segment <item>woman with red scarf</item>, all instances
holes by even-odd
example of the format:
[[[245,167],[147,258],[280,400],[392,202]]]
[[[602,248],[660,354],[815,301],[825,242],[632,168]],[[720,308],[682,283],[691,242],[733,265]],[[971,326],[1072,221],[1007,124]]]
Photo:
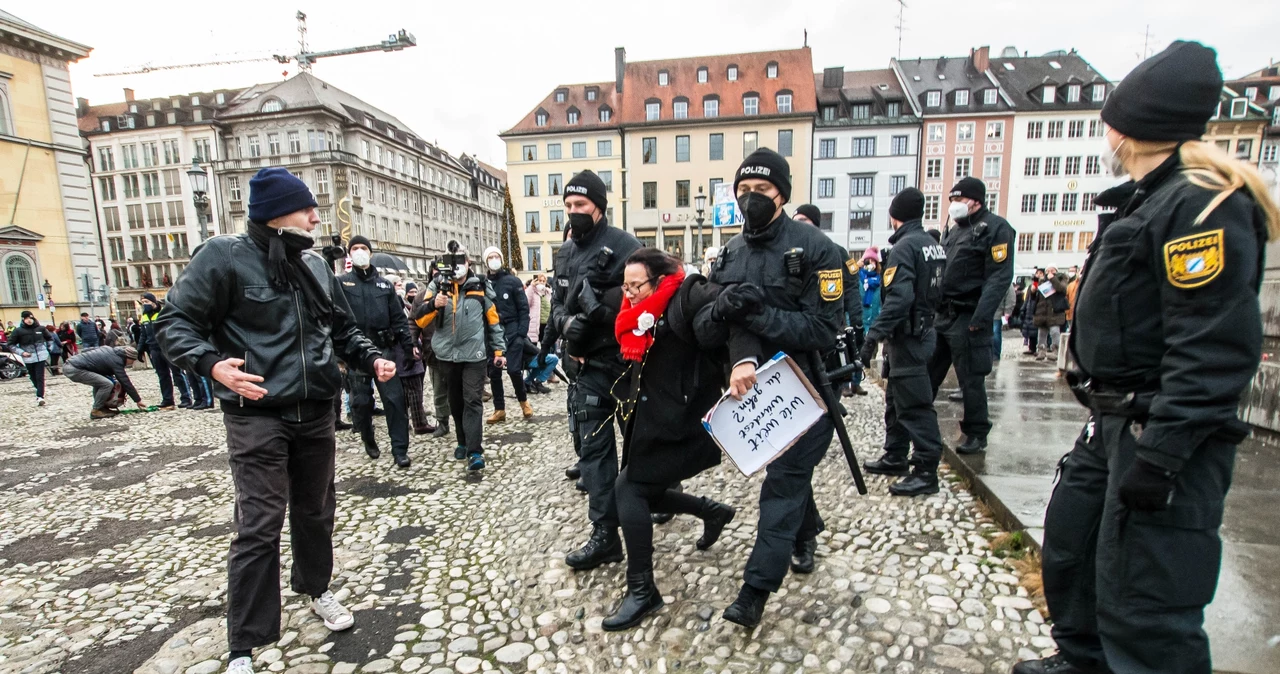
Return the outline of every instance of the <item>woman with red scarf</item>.
[[[700,275],[685,276],[680,261],[658,249],[640,248],[628,258],[624,273],[623,300],[615,327],[621,353],[630,370],[627,395],[618,395],[625,426],[621,469],[615,485],[615,498],[627,552],[627,592],[615,613],[602,621],[604,630],[614,631],[632,628],[664,604],[653,575],[653,512],[695,515],[704,521],[703,535],[696,543],[698,550],[708,550],[735,515],[733,507],[677,491],[672,486],[720,463],[720,451],[701,423],[701,416],[719,399],[724,383],[724,372],[711,351],[725,345],[727,334],[708,318],[720,289]]]

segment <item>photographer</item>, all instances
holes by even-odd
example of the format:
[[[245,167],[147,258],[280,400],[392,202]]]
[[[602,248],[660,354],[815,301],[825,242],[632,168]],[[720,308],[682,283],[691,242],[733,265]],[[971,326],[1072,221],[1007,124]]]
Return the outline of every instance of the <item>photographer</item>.
[[[432,347],[443,371],[449,396],[449,405],[456,429],[455,459],[466,460],[468,471],[478,471],[485,467],[482,450],[483,405],[482,398],[489,352],[493,354],[492,363],[499,368],[506,367],[504,334],[494,301],[493,290],[484,279],[471,273],[466,248],[456,241],[449,241],[442,271],[429,284],[413,311],[412,318],[418,327],[424,329],[434,324],[436,329],[432,339]]]
[[[387,357],[395,346],[400,359],[396,363],[398,369],[412,369],[412,361],[413,345],[402,302],[391,282],[381,276],[371,262],[371,244],[365,236],[356,235],[349,240],[348,248],[353,266],[352,271],[337,278],[352,310],[352,319],[363,334]],[[408,456],[409,434],[408,412],[403,386],[398,376],[384,382],[377,382],[377,389],[384,406],[394,461],[399,468],[408,468],[411,462]],[[372,377],[354,368],[348,368],[347,381],[350,393],[352,421],[360,434],[366,453],[375,460],[380,457],[373,426]]]

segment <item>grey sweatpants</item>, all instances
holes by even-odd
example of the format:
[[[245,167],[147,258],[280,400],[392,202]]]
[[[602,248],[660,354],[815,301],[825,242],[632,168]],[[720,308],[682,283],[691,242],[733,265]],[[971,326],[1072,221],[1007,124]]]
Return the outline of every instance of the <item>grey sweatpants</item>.
[[[79,369],[69,363],[63,366],[63,373],[71,380],[77,383],[88,385],[93,387],[94,400],[93,409],[98,410],[105,409],[111,397],[115,384],[111,379],[105,376],[91,371]]]

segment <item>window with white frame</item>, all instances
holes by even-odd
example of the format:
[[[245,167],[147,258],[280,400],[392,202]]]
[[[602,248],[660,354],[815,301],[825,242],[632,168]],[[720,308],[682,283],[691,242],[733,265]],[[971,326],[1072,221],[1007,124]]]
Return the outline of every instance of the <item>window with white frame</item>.
[[[776,97],[777,112],[780,114],[792,113],[792,94],[778,94]]]
[[[238,176],[228,176],[227,181],[228,193],[231,201],[242,201],[242,193],[240,180]]]
[[[894,175],[889,177],[889,192],[890,196],[896,195],[906,187],[907,176],[903,175]]]
[[[923,219],[927,221],[938,221],[940,212],[940,195],[925,195],[924,204]]]
[[[834,178],[819,178],[818,185],[817,198],[829,198],[834,197]]]
[[[932,158],[926,160],[926,179],[938,179],[942,177],[942,168],[943,160],[940,158]]]
[[[1105,136],[1105,126],[1100,119],[1089,120],[1089,137],[1096,138]]]
[[[699,67],[697,71],[697,83],[706,83],[708,80],[708,69],[705,67]]]
[[[998,209],[999,199],[999,191],[989,191],[986,193],[985,204],[986,209],[992,213],[996,213]]]
[[[1002,166],[1002,156],[989,156],[984,159],[984,169],[983,174],[985,178],[1000,178]]]
[[[757,150],[758,148],[758,132],[743,132],[743,155],[744,157]]]
[[[969,103],[969,91],[963,89],[955,91],[955,106],[967,106]]]
[[[1059,120],[1057,121],[1050,121],[1048,124],[1047,138],[1052,139],[1059,139],[1063,137],[1064,121]]]
[[[767,78],[772,79],[776,79],[778,76],[778,64],[772,62],[767,65],[766,72]]]
[[[548,114],[545,112],[538,112],[535,116],[535,122],[536,126],[541,127],[546,126],[548,119]]]
[[[1033,234],[1027,233],[1019,233],[1017,241],[1017,252],[1028,252],[1032,250],[1033,242],[1034,241]]]
[[[1277,157],[1280,152],[1280,146],[1274,142],[1269,142],[1263,146],[1261,154],[1260,161],[1264,163],[1273,163],[1277,161]]]
[[[850,197],[866,197],[873,196],[874,192],[874,177],[864,175],[860,176],[850,176]]]
[[[1056,87],[1053,85],[1044,85],[1042,92],[1042,103],[1049,104],[1056,102]]]
[[[529,144],[527,145],[523,145],[521,154],[524,161],[533,161],[537,160],[538,150],[538,146],[533,144]],[[368,148],[366,143],[366,160],[368,154],[367,150]]]
[[[928,91],[926,95],[926,107],[939,107],[941,104],[941,92],[936,90],[932,91]]]
[[[998,98],[998,91],[992,87],[988,89],[984,90],[984,105],[996,105]]]
[[[969,142],[974,140],[975,128],[975,123],[971,122],[965,122],[956,124],[956,142]]]
[[[1101,164],[1100,157],[1096,155],[1085,157],[1085,175],[1097,175],[1101,174]]]
[[[1041,197],[1041,212],[1049,213],[1057,211],[1057,201],[1058,195],[1056,194],[1043,194]]]
[[[1037,241],[1037,252],[1051,252],[1053,249],[1054,232],[1042,232],[1038,234]]]
[[[1077,211],[1079,195],[1076,193],[1064,193],[1062,196],[1061,208],[1062,212],[1073,213]]]
[[[1079,175],[1081,170],[1081,165],[1082,157],[1078,156],[1070,156],[1065,157],[1064,170],[1063,175]]]
[[[704,98],[704,118],[713,118],[718,117],[718,98],[711,97],[707,98]]]
[[[602,157],[608,157],[612,156],[612,140],[597,140],[597,156]]]
[[[972,173],[972,157],[958,157],[955,159],[954,170],[954,176],[957,180],[964,177],[970,176]]]
[[[744,115],[755,115],[759,114],[759,96],[748,95],[743,97],[743,105]]]
[[[572,156],[575,158],[585,158],[587,154],[587,150],[586,149],[587,145],[585,141],[581,141],[577,142],[573,142],[571,146],[572,148]]]
[[[611,109],[607,107],[601,107],[598,112],[600,122],[609,122],[611,118]]]
[[[14,135],[15,128],[9,95],[6,82],[0,82],[0,135]]]
[[[1082,194],[1081,203],[1081,210],[1085,212],[1092,212],[1098,210],[1095,201],[1097,193],[1087,192]]]
[[[670,80],[669,72],[665,70],[658,72],[658,82],[659,86],[669,86]]]
[[[328,169],[324,168],[317,168],[315,171],[316,193],[321,194],[329,192],[329,176]]]
[[[738,81],[738,67],[735,65],[731,65],[727,68],[726,75],[726,79],[729,81]]]
[[[891,150],[890,154],[894,156],[900,156],[907,155],[909,151],[909,137],[905,135],[899,136],[891,136]]]
[[[1236,98],[1231,101],[1230,112],[1230,117],[1234,119],[1238,118],[1242,118],[1246,115],[1247,109],[1247,100],[1243,98]]]
[[[688,116],[688,101],[678,100],[673,103],[673,117],[676,119],[686,119]]]
[[[1004,125],[1004,121],[988,121],[986,124],[986,140],[991,141],[996,141],[1003,140]]]
[[[928,133],[927,138],[928,142],[941,142],[945,141],[946,135],[946,125],[942,123],[932,123],[928,125]]]
[[[1080,138],[1084,137],[1084,120],[1071,120],[1068,125],[1068,138]]]
[[[1106,84],[1093,84],[1091,88],[1092,90],[1092,102],[1101,102],[1105,99],[1106,91]]]
[[[1038,201],[1038,194],[1025,194],[1022,196],[1021,211],[1023,214],[1035,213]]]
[[[655,121],[660,119],[660,110],[661,106],[660,102],[646,102],[645,107],[646,121]]]
[[[572,109],[567,112],[567,124],[574,125],[578,124],[580,115],[579,111],[575,109]]]
[[[1060,175],[1061,157],[1046,157],[1044,163],[1044,175],[1047,177],[1051,177]]]
[[[562,147],[560,143],[548,143],[547,148],[547,160],[557,160],[562,158]]]
[[[1024,162],[1024,176],[1029,177],[1035,177],[1040,175],[1040,157],[1027,157]]]
[[[1075,84],[1067,86],[1067,94],[1066,99],[1068,103],[1076,103],[1080,101],[1081,85]]]
[[[876,153],[876,137],[864,137],[862,138],[853,138],[851,142],[851,156],[856,157],[873,157]]]
[[[1026,139],[1041,139],[1043,136],[1044,123],[1041,121],[1028,122]]]
[[[13,253],[5,261],[5,276],[7,283],[7,301],[12,304],[29,305],[35,305],[35,284],[33,266],[30,259],[20,253]]]

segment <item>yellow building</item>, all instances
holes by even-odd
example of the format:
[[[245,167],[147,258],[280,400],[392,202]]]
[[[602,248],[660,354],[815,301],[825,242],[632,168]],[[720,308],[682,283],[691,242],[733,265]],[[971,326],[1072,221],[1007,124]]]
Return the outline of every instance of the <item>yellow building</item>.
[[[0,321],[17,323],[23,310],[36,311],[41,321],[59,322],[76,318],[82,310],[107,317],[109,296],[105,282],[84,146],[79,135],[67,64],[86,57],[91,49],[38,28],[6,12],[0,10],[0,269]],[[40,307],[48,283],[57,310]]]
[[[1224,85],[1217,110],[1207,125],[1205,134],[1202,139],[1206,142],[1215,144],[1227,154],[1253,166],[1258,166],[1260,155],[1263,150],[1263,134],[1270,121],[1268,113],[1260,106],[1242,94]]]

